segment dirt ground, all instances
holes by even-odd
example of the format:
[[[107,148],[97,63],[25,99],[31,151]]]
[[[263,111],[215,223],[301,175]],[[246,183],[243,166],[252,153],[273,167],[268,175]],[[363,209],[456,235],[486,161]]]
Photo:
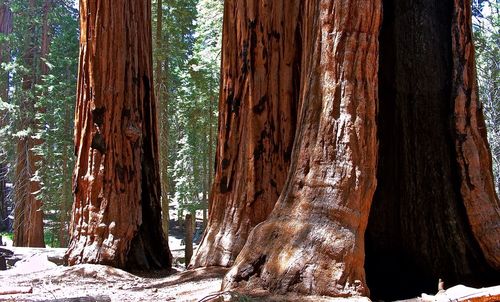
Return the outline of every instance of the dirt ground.
[[[297,302],[308,301],[312,302],[331,301],[371,301],[366,298],[337,299],[324,297],[305,297],[293,295],[283,296],[274,296],[262,291],[258,291],[243,295],[232,292],[220,293],[222,279],[227,270],[223,268],[209,268],[185,271],[180,267],[170,271],[141,274],[132,274],[119,269],[100,265],[79,265],[72,267],[57,265],[64,254],[64,249],[40,249],[10,248],[20,260],[15,266],[5,271],[0,271],[0,301],[56,301],[61,302],[94,301],[96,300],[72,300],[68,298],[89,297],[101,297],[103,301],[124,302],[131,301],[198,301],[202,302],[215,301],[239,301],[243,302],[258,301],[293,301]],[[435,296],[426,295],[408,301],[463,301],[486,302],[500,301],[500,286],[487,289],[477,290],[461,286],[457,286]],[[13,290],[24,290],[30,293],[5,294]],[[173,252],[175,258],[180,258],[182,250],[177,250]],[[478,292],[486,299],[472,299]]]
[[[185,271],[179,266],[171,271],[167,271],[143,274],[132,274],[119,269],[100,265],[80,265],[69,267],[58,265],[64,254],[65,249],[41,249],[15,248],[9,247],[20,260],[14,267],[5,271],[0,271],[0,301],[57,301],[63,299],[82,297],[109,297],[108,301],[180,301],[245,301],[337,301],[339,300],[324,297],[272,296],[265,292],[256,292],[249,296],[243,296],[234,292],[221,293],[220,290],[223,277],[227,270],[223,268],[209,268]],[[2,294],[16,289],[30,290],[30,293],[12,294]],[[181,250],[177,250],[172,253],[177,260],[181,257]],[[365,297],[351,301],[369,301]]]

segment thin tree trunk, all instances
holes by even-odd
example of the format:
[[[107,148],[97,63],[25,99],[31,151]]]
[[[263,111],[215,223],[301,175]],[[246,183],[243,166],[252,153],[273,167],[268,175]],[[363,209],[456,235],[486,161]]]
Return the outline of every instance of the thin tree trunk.
[[[158,119],[160,124],[160,162],[161,182],[162,194],[161,198],[162,216],[162,226],[165,233],[168,237],[169,229],[169,203],[168,168],[168,92],[164,91],[165,84],[163,80],[162,66],[165,62],[161,55],[157,55],[155,76],[158,98],[159,115]],[[163,51],[163,15],[163,9],[162,0],[157,0],[157,13],[156,36],[156,45],[157,51]]]
[[[206,230],[208,226],[208,222],[209,210],[211,206],[212,194],[213,180],[214,170],[214,153],[213,155],[214,147],[214,135],[213,131],[214,117],[214,98],[212,94],[209,99],[209,139],[208,143],[209,147],[208,152],[208,172],[207,195],[208,198],[204,206],[204,210],[203,214],[204,223],[203,221],[204,230]]]
[[[253,229],[248,241],[223,281],[223,288],[263,288],[282,293],[293,291],[302,293],[336,296],[367,295],[369,291],[365,281],[364,262],[364,234],[372,198],[376,185],[376,159],[377,152],[376,129],[378,38],[382,9],[382,1],[348,0],[335,1],[323,0],[303,0],[303,72],[301,80],[301,109],[289,176],[282,193],[270,217]]]
[[[43,204],[42,200],[36,196],[41,189],[41,184],[39,180],[31,179],[31,189],[30,194],[34,197],[30,209],[30,213],[29,218],[31,226],[29,229],[29,241],[28,246],[45,247],[44,238],[44,225],[43,220],[44,216],[42,208]],[[42,10],[42,28],[40,52],[40,60],[39,64],[40,68],[39,74],[35,75],[36,84],[41,83],[42,77],[48,73],[48,66],[45,61],[49,53],[50,41],[50,29],[48,17],[51,9],[50,0],[44,0]],[[29,161],[32,162],[31,173],[35,173],[43,163],[43,157],[35,153],[33,150],[43,144],[43,140],[38,138],[30,138],[31,145],[29,154],[33,158]],[[45,109],[39,106],[35,109],[37,113],[43,113]],[[41,127],[36,120],[33,123],[33,128],[37,129]],[[37,97],[32,102],[37,103]]]
[[[298,98],[301,47],[298,20],[300,14],[299,1],[227,0],[225,6],[224,17],[222,61],[222,83],[219,101],[219,134],[216,155],[216,172],[210,196],[209,222],[200,246],[192,262],[193,267],[206,266],[229,266],[233,263],[246,241],[250,230],[256,225],[266,219],[273,208],[285,182],[288,169],[295,131],[296,109]]]
[[[77,155],[73,181],[74,201],[71,226],[71,239],[65,258],[69,265],[84,263],[96,263],[131,269],[157,269],[171,266],[171,257],[166,238],[161,226],[161,187],[160,183],[157,120],[156,105],[153,93],[152,41],[151,36],[151,3],[147,1],[125,0],[117,2],[110,0],[81,0],[80,5],[81,27],[81,43],[77,102],[75,118],[75,148]]]
[[[67,146],[63,146],[62,157],[62,176],[63,180],[62,189],[62,195],[60,207],[59,224],[59,239],[60,247],[67,247],[68,243],[68,232],[69,234],[68,225],[68,211],[70,207],[72,197],[70,180],[71,178],[71,172],[69,162],[70,162],[69,157],[68,150]],[[65,112],[64,133],[69,133],[71,125],[70,124],[71,114],[70,109],[68,105],[66,105]],[[67,71],[69,79],[69,68]]]
[[[0,154],[0,231],[5,230],[6,226],[5,222],[8,215],[7,208],[7,193],[6,195],[7,171],[6,154]],[[0,33],[6,36],[11,34],[13,25],[12,11],[8,5],[4,3],[5,4],[0,5]],[[0,74],[0,97],[3,102],[8,102],[9,98],[8,94],[9,90],[9,72],[2,70]],[[10,63],[11,57],[9,44],[4,42],[0,44],[0,64],[6,64]],[[7,126],[7,116],[6,112],[0,111],[0,128]]]
[[[15,201],[14,246],[45,247],[43,228],[43,219],[42,202],[37,196],[41,188],[40,182],[34,177],[41,157],[34,153],[34,147],[41,145],[41,140],[33,137],[35,133],[30,133],[18,139],[15,180],[15,191],[14,195]],[[19,122],[20,126],[26,129],[31,128],[31,131],[36,131],[38,127],[35,117],[37,111],[33,92],[38,78],[36,62],[37,56],[47,56],[48,47],[42,50],[46,53],[38,52],[35,44],[37,39],[33,35],[36,31],[37,24],[34,20],[30,25],[30,30],[26,38],[25,47],[25,52],[22,58],[24,64],[28,71],[23,77],[22,87],[25,98],[20,106],[22,115]],[[36,1],[30,0],[28,6],[28,14],[34,18],[36,11]],[[43,22],[45,22],[49,11],[49,6],[44,4],[43,13]],[[48,31],[48,27],[42,27],[42,40],[47,39]]]
[[[8,4],[5,3],[0,5],[0,33],[6,36],[12,33],[13,27],[13,15],[11,10]],[[8,102],[9,74],[6,70],[1,72],[0,87],[0,96],[3,102]],[[6,42],[0,43],[0,63],[4,64],[8,64],[11,60],[10,47]],[[0,123],[2,122],[3,118],[0,118]]]
[[[186,214],[185,219],[185,260],[186,268],[190,262],[191,259],[193,254],[193,224],[193,215],[191,214]],[[194,219],[196,219],[195,216]]]

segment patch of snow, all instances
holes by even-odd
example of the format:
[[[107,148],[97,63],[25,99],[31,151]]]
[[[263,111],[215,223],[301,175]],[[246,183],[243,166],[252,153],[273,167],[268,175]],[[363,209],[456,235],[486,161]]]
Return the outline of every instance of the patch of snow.
[[[30,274],[43,271],[52,269],[58,267],[55,263],[48,261],[47,255],[41,254],[34,254],[25,259],[21,260],[16,263],[12,269],[6,271],[4,272],[10,275],[25,274]]]

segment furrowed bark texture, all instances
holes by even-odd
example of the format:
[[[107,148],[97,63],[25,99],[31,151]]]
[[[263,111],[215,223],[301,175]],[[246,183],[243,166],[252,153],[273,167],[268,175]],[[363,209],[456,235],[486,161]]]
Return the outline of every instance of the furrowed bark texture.
[[[491,157],[487,143],[483,116],[478,104],[471,32],[470,1],[444,1],[384,0],[384,20],[380,37],[380,102],[378,122],[380,143],[377,190],[373,202],[367,234],[366,269],[370,288],[374,299],[393,300],[435,291],[436,281],[442,277],[447,287],[460,283],[478,286],[498,283],[498,261],[500,244],[498,223],[500,219],[498,200],[494,191],[491,168]]]
[[[223,282],[223,289],[259,287],[280,293],[291,291],[303,293],[338,296],[367,295],[368,289],[365,282],[364,261],[364,234],[372,198],[376,185],[376,110],[377,96],[378,36],[381,18],[382,1],[346,0],[339,1],[317,0],[306,0],[301,10],[304,15],[303,34],[304,64],[301,93],[301,111],[290,171],[284,190],[270,217],[253,229],[245,246]]]
[[[288,170],[295,131],[296,116],[299,87],[301,48],[299,20],[299,0],[227,0],[225,4],[223,38],[222,71],[222,84],[219,102],[219,135],[216,153],[216,172],[211,195],[208,227],[201,244],[192,262],[192,266],[230,266],[242,248],[252,227],[266,219],[272,210],[285,182]]]
[[[152,86],[151,3],[145,0],[102,1],[80,0],[81,29],[80,60],[77,105],[75,121],[75,149],[77,157],[73,180],[74,200],[71,228],[71,240],[65,258],[70,265],[81,263],[96,263],[131,269],[154,269],[170,267],[171,259],[168,244],[161,227],[160,182],[158,159],[156,110]]]
[[[500,273],[500,202],[495,190],[492,168],[492,162],[491,151],[488,144],[486,127],[481,106],[478,99],[478,92],[472,32],[472,21],[470,0],[462,1],[454,0],[454,7],[452,23],[452,52],[453,56],[452,91],[452,98],[454,102],[455,145],[460,179],[460,191],[467,213],[472,232],[489,264]]]

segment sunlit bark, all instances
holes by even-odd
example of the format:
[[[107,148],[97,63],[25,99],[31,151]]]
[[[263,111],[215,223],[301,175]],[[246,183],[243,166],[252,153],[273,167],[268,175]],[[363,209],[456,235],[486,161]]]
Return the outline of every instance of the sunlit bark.
[[[73,181],[74,200],[71,228],[71,237],[66,259],[70,265],[82,263],[97,263],[132,269],[154,269],[170,267],[171,259],[167,241],[161,226],[161,211],[157,116],[153,91],[152,74],[151,3],[147,1],[126,0],[120,1],[80,0],[81,30],[79,77],[75,124],[75,149],[77,157]]]
[[[210,198],[209,221],[203,240],[192,262],[192,266],[228,266],[232,264],[245,243],[251,228],[266,219],[273,208],[285,181],[289,165],[295,127],[298,95],[301,46],[298,22],[300,11],[300,1],[278,0],[274,1],[256,0],[229,0],[225,2],[221,77],[222,85],[219,101],[219,128],[218,145],[216,151],[216,170]]]

